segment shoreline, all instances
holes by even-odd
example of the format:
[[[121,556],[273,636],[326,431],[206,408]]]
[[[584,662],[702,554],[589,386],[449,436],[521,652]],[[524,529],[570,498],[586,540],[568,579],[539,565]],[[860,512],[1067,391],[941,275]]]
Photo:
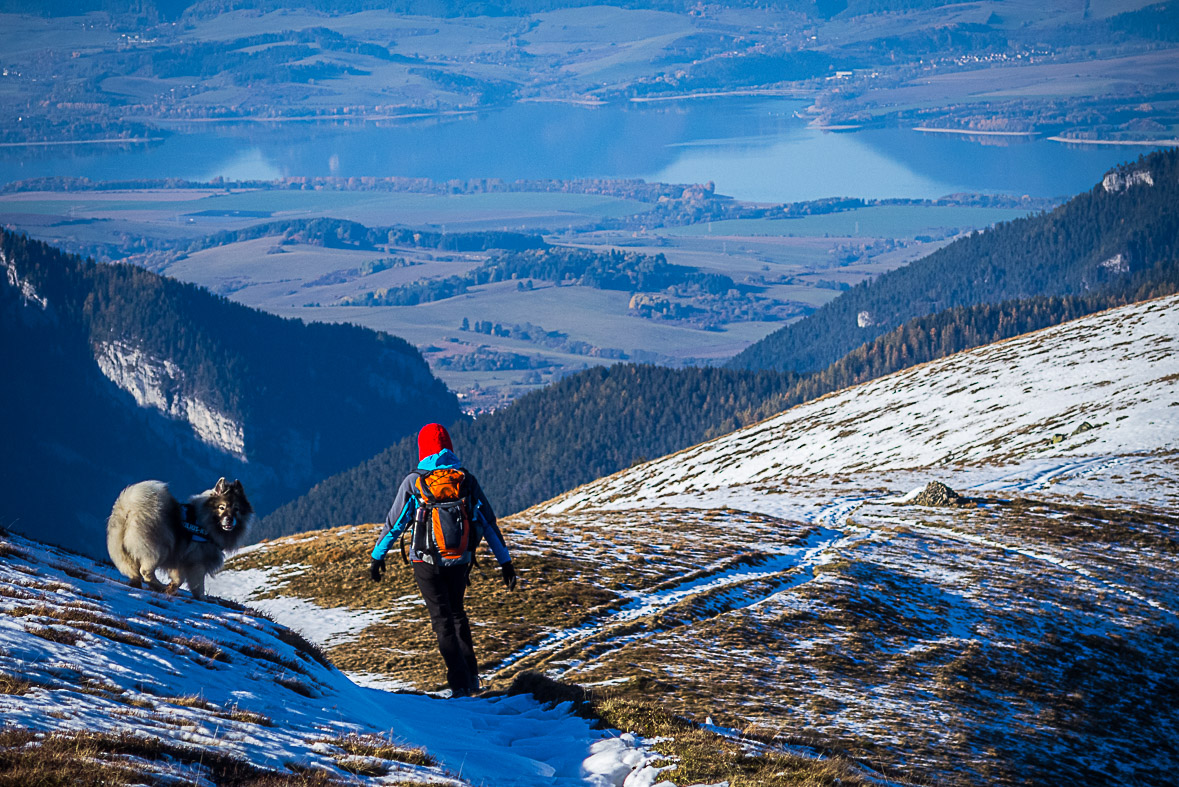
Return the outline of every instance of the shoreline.
[[[273,123],[363,121],[373,121],[453,117],[477,114],[486,109],[471,109],[422,112],[410,112],[398,114],[348,114],[305,116],[251,116],[196,118],[132,118],[139,121],[154,123],[161,126],[174,127],[190,124],[243,123]]]
[[[526,97],[518,100],[518,103],[537,103],[564,104],[577,106],[594,107],[606,106],[609,102],[599,99],[554,98],[536,97]]]
[[[754,89],[693,93],[669,95],[629,97],[628,101],[634,103],[647,103],[694,99],[726,97],[756,96],[790,98],[802,99],[812,95],[807,91],[801,91],[790,89]]]
[[[1046,137],[1051,141],[1069,144],[1116,146],[1161,146],[1166,147],[1179,146],[1179,139],[1147,140],[1116,140],[1084,139],[1059,136]]]
[[[0,143],[0,148],[35,147],[99,144],[146,144],[152,142],[164,141],[165,137],[148,137],[144,138],[110,138],[90,140],[58,140],[44,141],[10,142]]]
[[[919,126],[911,129],[918,132],[955,134],[969,136],[995,136],[1028,137],[1036,136],[1038,132],[1032,131],[989,131],[961,129],[940,128]]]

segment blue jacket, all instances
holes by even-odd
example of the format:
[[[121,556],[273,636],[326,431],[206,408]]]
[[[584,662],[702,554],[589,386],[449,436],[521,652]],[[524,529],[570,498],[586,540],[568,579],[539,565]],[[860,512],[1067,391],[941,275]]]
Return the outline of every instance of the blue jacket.
[[[414,485],[420,473],[416,472],[407,475],[403,480],[387,515],[385,525],[371,554],[374,560],[383,559],[388,551],[414,519],[417,507]],[[486,540],[499,564],[503,565],[511,560],[492,508],[474,476],[468,470],[467,479],[474,509],[471,515],[478,535]],[[426,472],[437,469],[460,469],[462,465],[458,457],[448,448],[438,453],[427,457],[419,462],[418,471]],[[414,562],[423,562],[418,555],[412,555]]]

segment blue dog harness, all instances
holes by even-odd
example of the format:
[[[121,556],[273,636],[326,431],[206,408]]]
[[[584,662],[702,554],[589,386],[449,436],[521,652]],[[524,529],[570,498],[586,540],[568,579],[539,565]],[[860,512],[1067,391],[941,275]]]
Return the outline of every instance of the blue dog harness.
[[[197,513],[196,506],[192,504],[181,504],[182,512],[182,520],[181,525],[192,538],[194,542],[202,543],[208,541],[209,533],[197,523]]]

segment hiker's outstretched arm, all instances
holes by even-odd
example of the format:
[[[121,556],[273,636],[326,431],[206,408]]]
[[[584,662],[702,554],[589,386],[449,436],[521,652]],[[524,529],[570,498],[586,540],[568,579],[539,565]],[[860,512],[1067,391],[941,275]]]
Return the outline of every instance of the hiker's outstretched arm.
[[[504,538],[499,528],[493,509],[481,489],[477,481],[472,475],[468,474],[472,497],[475,502],[476,515],[483,524],[483,534],[497,561],[501,565],[511,560],[510,554],[506,546]]]
[[[404,479],[399,489],[387,516],[385,525],[371,554],[372,560],[381,560],[404,530],[412,519],[415,507],[412,492],[412,484],[415,477],[412,473]]]

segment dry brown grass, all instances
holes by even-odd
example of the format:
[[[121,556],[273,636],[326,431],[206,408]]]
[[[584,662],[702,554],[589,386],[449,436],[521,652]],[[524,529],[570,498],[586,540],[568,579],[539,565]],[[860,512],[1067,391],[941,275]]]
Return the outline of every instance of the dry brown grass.
[[[725,510],[668,512],[668,518],[680,518],[673,541],[652,545],[659,555],[619,560],[613,545],[644,534],[650,523],[628,514],[596,514],[577,518],[549,517],[505,520],[520,584],[514,593],[504,592],[497,567],[489,554],[482,554],[466,598],[482,670],[493,670],[502,658],[538,641],[555,628],[575,627],[611,611],[622,601],[621,591],[674,585],[694,578],[700,566],[717,561],[724,565],[759,559],[746,548],[764,538],[789,541],[806,535],[806,528],[790,527],[787,535],[780,519]],[[291,596],[308,599],[323,607],[389,611],[384,621],[327,650],[332,663],[344,670],[385,675],[426,691],[440,687],[444,672],[431,629],[410,570],[394,549],[387,558],[388,569],[380,584],[368,579],[369,553],[380,530],[379,524],[340,528],[268,543],[265,548],[231,561],[229,569],[300,567],[265,591],[264,597]],[[586,531],[601,527],[608,538],[585,538]],[[741,521],[741,538],[733,539],[730,524]]]
[[[127,734],[80,733],[43,735],[19,728],[6,728],[0,732],[0,787],[91,787],[169,782],[173,779],[161,779],[161,774],[176,773],[176,764],[200,767],[215,784],[236,787],[343,787],[347,782],[317,770],[293,774],[267,771],[240,760],[204,750],[172,744],[153,738],[143,738]]]
[[[125,644],[148,649],[153,647],[152,641],[133,632],[128,624],[123,620],[96,612],[79,605],[64,604],[56,606],[40,604],[35,606],[21,606],[12,608],[6,612],[11,616],[35,618],[40,622],[54,622]]]
[[[249,645],[244,645],[236,648],[238,652],[252,659],[268,661],[291,671],[306,675],[306,671],[302,665],[283,657],[274,649],[266,647]]]
[[[84,639],[84,635],[78,631],[61,627],[43,626],[29,626],[25,628],[29,633],[46,640],[61,644],[72,646],[77,645],[78,642]]]
[[[368,575],[369,553],[380,528],[375,526],[341,528],[324,532],[312,540],[280,541],[231,563],[233,569],[297,564],[314,567],[292,575],[269,590],[265,597],[292,596],[308,599],[321,606],[373,610],[389,609],[391,598],[397,611],[385,622],[371,626],[353,640],[329,648],[327,656],[340,669],[386,675],[427,690],[439,686],[445,673],[425,610],[420,604],[400,603],[398,599],[419,599],[409,566],[404,566],[395,552],[387,558],[388,569],[380,583],[373,583]],[[569,559],[519,554],[513,558],[521,581],[516,593],[507,593],[500,584],[498,568],[487,555],[481,557],[466,598],[466,608],[475,626],[476,647],[482,664],[490,665],[536,638],[556,621],[575,623],[616,599],[616,595],[587,582],[583,566]]]
[[[660,780],[670,780],[679,785],[728,783],[732,787],[832,787],[836,785],[868,785],[876,782],[852,761],[839,757],[802,757],[774,749],[775,741],[760,737],[726,738],[667,711],[649,683],[638,682],[633,686],[590,691],[582,687],[552,680],[536,673],[521,673],[507,690],[509,694],[524,693],[533,695],[541,702],[572,702],[579,713],[607,727],[656,739],[653,749],[668,759],[653,764],[674,766],[660,774]]]
[[[170,636],[165,639],[174,646],[174,652],[181,653],[183,648],[193,652],[211,661],[228,663],[232,661],[230,656],[218,645],[209,639],[198,636],[186,637]]]
[[[501,592],[493,566],[469,588],[469,606],[482,667],[494,671],[498,660],[558,630],[598,621],[598,630],[565,649],[527,655],[494,675],[492,689],[530,669],[607,691],[565,697],[590,704],[613,725],[653,734],[673,728],[681,767],[664,775],[679,783],[823,784],[842,777],[837,771],[813,772],[811,763],[756,762],[787,743],[840,754],[894,778],[958,785],[1019,783],[1026,771],[1044,784],[1093,779],[1086,740],[1108,756],[1119,718],[1131,724],[1135,742],[1163,738],[1179,679],[1163,653],[1179,634],[1159,629],[1161,613],[1121,592],[1121,587],[1174,605],[1176,517],[1140,507],[1113,510],[1086,504],[988,500],[977,506],[922,510],[920,522],[894,505],[865,503],[856,513],[856,525],[876,532],[826,554],[823,563],[694,594],[641,619],[612,624],[608,615],[626,601],[625,592],[666,589],[735,565],[757,564],[773,546],[795,546],[810,527],[731,511],[589,512],[566,516],[517,516],[504,522],[522,578],[516,594]],[[318,568],[295,573],[276,593],[307,597],[319,604],[388,611],[384,622],[370,627],[350,643],[333,648],[332,657],[342,668],[397,677],[423,689],[439,686],[444,671],[409,572],[393,554],[383,583],[367,580],[368,553],[379,528],[346,528],[300,543],[278,542],[250,556],[261,567],[318,563]],[[747,753],[691,725],[708,718],[765,745]],[[311,561],[324,536],[340,549],[333,560]],[[1132,755],[1146,768],[1160,747],[1136,743]],[[1076,757],[1045,756],[1050,735]],[[1079,577],[1071,563],[1111,580],[1111,587]],[[1045,730],[1043,741],[1006,734],[1011,728]],[[1082,633],[1109,630],[1108,643]],[[1062,566],[1035,557],[1045,553],[1066,561]],[[1078,625],[1056,625],[1055,614]],[[1110,676],[1121,676],[1123,697]],[[662,537],[650,544],[655,523]],[[1059,686],[1079,687],[1065,697]],[[980,535],[988,544],[965,542]]]
[[[315,691],[306,683],[295,678],[284,676],[280,676],[275,679],[276,683],[304,697],[313,698],[316,696]]]
[[[0,694],[15,695],[23,695],[33,688],[35,684],[22,678],[3,674],[0,674]]]
[[[422,748],[408,748],[397,744],[392,739],[373,734],[361,735],[356,733],[325,740],[325,742],[337,746],[349,755],[387,760],[424,767],[434,767],[439,763]]]
[[[1152,550],[1171,555],[1179,554],[1179,517],[1142,505],[1131,508],[1114,508],[1093,503],[1074,504],[1056,500],[1050,502],[1024,498],[996,501],[997,509],[1004,520],[1004,531],[1009,534],[1016,534],[1047,543],[1080,542],[1103,544],[1117,544]]]

